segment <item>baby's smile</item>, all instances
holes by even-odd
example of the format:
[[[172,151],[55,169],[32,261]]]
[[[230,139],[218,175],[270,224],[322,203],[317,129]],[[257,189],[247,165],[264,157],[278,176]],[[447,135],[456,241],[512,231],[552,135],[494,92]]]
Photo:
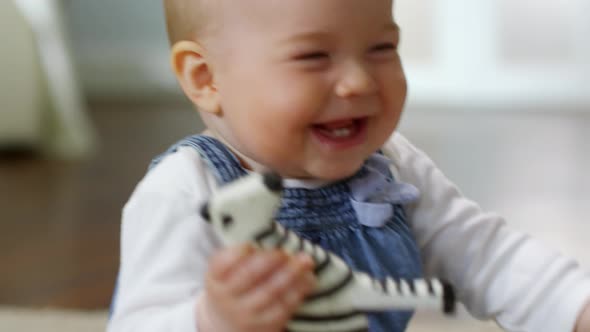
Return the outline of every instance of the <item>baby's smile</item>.
[[[368,117],[362,117],[360,118],[351,118],[332,121],[312,125],[312,135],[321,143],[331,148],[341,149],[348,148],[364,143],[366,140]]]

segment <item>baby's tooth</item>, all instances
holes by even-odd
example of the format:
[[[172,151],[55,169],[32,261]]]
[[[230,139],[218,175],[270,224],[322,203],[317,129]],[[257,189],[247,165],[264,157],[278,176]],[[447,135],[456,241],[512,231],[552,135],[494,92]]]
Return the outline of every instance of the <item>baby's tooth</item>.
[[[336,137],[345,137],[350,136],[351,132],[351,129],[347,128],[340,128],[342,129],[337,129],[332,131],[332,134]]]

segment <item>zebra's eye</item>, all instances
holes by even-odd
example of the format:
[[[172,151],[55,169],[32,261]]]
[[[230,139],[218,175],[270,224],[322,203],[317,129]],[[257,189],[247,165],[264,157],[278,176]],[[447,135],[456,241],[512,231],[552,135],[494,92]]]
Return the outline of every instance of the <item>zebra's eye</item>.
[[[206,222],[210,223],[211,219],[210,216],[208,203],[204,203],[201,207],[200,212],[202,217]]]
[[[232,226],[234,222],[234,220],[231,216],[227,215],[223,215],[222,219],[222,223],[224,228],[228,228]]]

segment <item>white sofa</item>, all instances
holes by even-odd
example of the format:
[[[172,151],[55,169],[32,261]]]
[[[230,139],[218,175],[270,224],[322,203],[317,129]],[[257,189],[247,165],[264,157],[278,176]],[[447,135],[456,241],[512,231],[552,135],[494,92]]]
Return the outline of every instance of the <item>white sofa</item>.
[[[0,30],[0,42],[3,46],[0,50],[0,146],[20,145],[38,145],[41,139],[41,112],[43,88],[42,83],[43,79],[34,44],[34,37],[30,28],[24,20],[15,4],[10,1],[0,1],[0,20],[6,28]]]
[[[88,122],[85,106],[75,76],[67,46],[64,27],[60,18],[61,13],[58,0],[0,0],[0,21],[4,23],[0,33],[0,108],[0,149],[18,147],[33,148],[51,157],[68,158],[77,158],[86,156],[91,152],[94,145],[94,134]]]

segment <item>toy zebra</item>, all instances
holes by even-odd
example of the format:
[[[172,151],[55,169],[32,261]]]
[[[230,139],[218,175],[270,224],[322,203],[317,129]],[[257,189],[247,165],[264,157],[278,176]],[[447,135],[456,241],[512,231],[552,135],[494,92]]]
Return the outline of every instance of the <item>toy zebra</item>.
[[[442,309],[445,314],[453,313],[455,309],[455,296],[451,286],[436,279],[420,279],[410,280],[387,278],[383,280],[377,280],[362,272],[354,271],[339,257],[304,239],[284,227],[273,219],[274,214],[280,203],[282,188],[282,180],[278,175],[253,173],[219,189],[201,209],[202,217],[210,223],[226,245],[251,243],[262,249],[280,248],[291,254],[302,252],[309,254],[315,262],[316,288],[306,299],[287,326],[287,330],[293,332],[356,332],[368,330],[367,312],[390,310],[410,310],[420,308],[429,308]]]

